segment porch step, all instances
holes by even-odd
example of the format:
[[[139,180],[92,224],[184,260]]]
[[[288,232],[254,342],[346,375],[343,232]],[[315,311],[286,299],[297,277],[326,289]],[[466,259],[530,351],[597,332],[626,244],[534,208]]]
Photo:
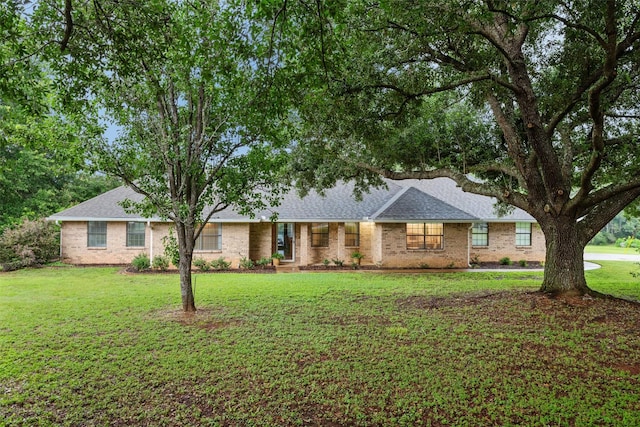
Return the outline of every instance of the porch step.
[[[289,273],[298,272],[300,271],[298,267],[296,266],[289,265],[285,264],[281,264],[278,266],[276,266],[276,272],[279,273]]]

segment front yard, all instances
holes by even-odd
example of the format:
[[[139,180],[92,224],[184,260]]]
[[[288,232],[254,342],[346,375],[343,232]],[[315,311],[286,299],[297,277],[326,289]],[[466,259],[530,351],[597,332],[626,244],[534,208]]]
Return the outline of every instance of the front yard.
[[[542,273],[513,272],[390,274],[360,272],[346,273],[253,275],[249,274],[195,274],[196,315],[181,314],[178,275],[128,275],[115,268],[68,268],[0,273],[0,425],[110,425],[232,426],[449,425],[640,425],[640,305],[627,302],[589,299],[553,300],[536,293]],[[587,272],[589,285],[597,290],[636,300],[640,299],[640,282],[628,273],[638,267],[633,263],[602,262],[604,268]]]

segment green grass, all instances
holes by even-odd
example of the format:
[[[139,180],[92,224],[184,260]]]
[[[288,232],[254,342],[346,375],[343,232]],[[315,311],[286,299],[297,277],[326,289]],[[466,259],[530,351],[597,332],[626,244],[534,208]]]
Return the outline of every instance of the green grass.
[[[0,425],[178,425],[272,426],[319,425],[640,425],[640,309],[634,304],[601,300],[555,301],[534,293],[541,281],[541,273],[522,272],[423,274],[328,273],[318,274],[196,274],[197,315],[180,314],[178,275],[126,275],[113,268],[67,268],[31,270],[0,274]],[[604,268],[586,273],[592,288],[627,298],[640,299],[639,282],[628,273],[638,266],[632,263],[601,262]]]
[[[584,253],[596,253],[617,254],[640,255],[638,249],[634,248],[622,247],[614,245],[606,245],[601,246],[597,245],[586,245]]]

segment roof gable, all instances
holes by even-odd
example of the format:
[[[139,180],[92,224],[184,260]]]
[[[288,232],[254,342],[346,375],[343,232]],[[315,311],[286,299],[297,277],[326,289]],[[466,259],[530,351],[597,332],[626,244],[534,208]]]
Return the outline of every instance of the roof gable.
[[[412,220],[421,221],[471,221],[478,220],[478,218],[447,203],[423,192],[413,187],[406,187],[398,193],[391,202],[386,205],[372,217],[373,220],[400,221]]]

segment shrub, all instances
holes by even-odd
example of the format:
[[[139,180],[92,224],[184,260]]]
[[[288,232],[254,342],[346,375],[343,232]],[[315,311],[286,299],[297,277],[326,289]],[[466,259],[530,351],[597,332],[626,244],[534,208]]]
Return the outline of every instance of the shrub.
[[[43,219],[33,221],[26,220],[16,227],[5,229],[0,236],[0,263],[5,271],[13,270],[25,267],[32,266],[41,265],[59,257],[59,248],[58,233],[56,225]]]
[[[155,269],[162,271],[166,271],[168,268],[170,263],[169,259],[165,256],[158,255],[153,258],[152,263],[152,268]]]
[[[151,264],[150,260],[147,254],[145,253],[141,253],[134,258],[131,263],[134,268],[138,271],[148,270]]]
[[[528,264],[526,260],[519,260],[518,262],[521,267],[526,267]]]
[[[332,261],[336,266],[341,267],[343,266],[344,262],[343,260],[337,259],[332,259]]]
[[[170,228],[168,235],[162,238],[162,242],[164,246],[164,255],[170,259],[172,264],[176,267],[179,267],[179,262],[180,258],[179,255],[179,251],[177,239],[173,232],[173,228]]]
[[[231,262],[229,262],[225,261],[224,257],[221,257],[216,260],[211,261],[210,263],[211,267],[215,270],[227,270],[230,268]]]
[[[510,259],[509,257],[504,257],[500,259],[499,262],[500,265],[512,265],[513,263]]]
[[[196,266],[199,270],[203,271],[207,271],[211,268],[211,264],[205,260],[201,258],[196,258],[193,262],[194,266]]]
[[[240,268],[247,269],[253,269],[255,266],[254,262],[252,260],[245,257],[242,257],[240,261]]]
[[[324,259],[323,262],[322,262],[325,267],[329,265],[330,263],[331,262],[327,259]]]
[[[264,267],[270,264],[271,264],[271,258],[269,257],[263,257],[261,258],[255,262],[255,265],[260,267]]]

